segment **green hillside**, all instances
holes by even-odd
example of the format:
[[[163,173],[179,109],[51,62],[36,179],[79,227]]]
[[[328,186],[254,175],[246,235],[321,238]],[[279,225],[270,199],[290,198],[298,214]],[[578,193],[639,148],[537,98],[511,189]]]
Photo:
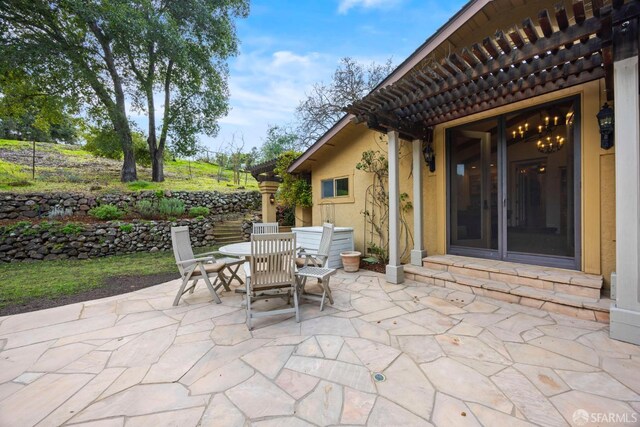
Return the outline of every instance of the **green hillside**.
[[[119,179],[121,162],[94,156],[80,147],[40,142],[36,143],[36,157],[35,180],[32,176],[33,146],[32,142],[6,140],[0,139],[0,191],[25,192],[64,191],[99,191],[104,192],[118,190],[125,191],[148,190],[177,190],[236,191],[243,188],[250,190],[258,189],[257,182],[248,174],[242,177],[240,186],[232,184],[232,170],[224,170],[220,181],[218,181],[218,166],[211,163],[195,161],[179,160],[165,162],[165,181],[161,183],[150,183],[151,169],[138,165],[138,181],[126,184],[121,183]]]

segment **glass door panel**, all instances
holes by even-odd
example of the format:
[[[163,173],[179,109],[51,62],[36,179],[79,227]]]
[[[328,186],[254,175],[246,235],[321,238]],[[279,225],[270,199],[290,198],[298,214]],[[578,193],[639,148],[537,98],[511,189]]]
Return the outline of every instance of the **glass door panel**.
[[[450,245],[459,247],[498,250],[498,178],[497,174],[498,120],[489,120],[453,129],[450,133],[450,196],[449,215]]]
[[[575,257],[574,202],[574,127],[575,126],[574,101],[570,100],[512,114],[506,117],[506,251],[561,257]]]

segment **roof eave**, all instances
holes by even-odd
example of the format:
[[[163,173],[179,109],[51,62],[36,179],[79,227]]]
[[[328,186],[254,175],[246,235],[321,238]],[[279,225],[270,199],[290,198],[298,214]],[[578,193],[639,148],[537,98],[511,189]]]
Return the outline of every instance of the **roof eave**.
[[[350,114],[346,114],[319,139],[312,145],[297,159],[292,163],[288,169],[288,173],[292,173],[296,172],[299,167],[325,144],[329,140],[339,132],[343,127],[347,125],[354,116]]]
[[[468,20],[485,6],[494,0],[470,0],[451,18],[432,35],[377,86],[370,93],[384,86],[396,81],[410,70],[429,54],[433,50],[448,38]],[[289,167],[288,172],[293,173],[328,141],[336,135],[341,129],[345,127],[354,116],[350,114],[346,114],[320,138],[312,145]]]

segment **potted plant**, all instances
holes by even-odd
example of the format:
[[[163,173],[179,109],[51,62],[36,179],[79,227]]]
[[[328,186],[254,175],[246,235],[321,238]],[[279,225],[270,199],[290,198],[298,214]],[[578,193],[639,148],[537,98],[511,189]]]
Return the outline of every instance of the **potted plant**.
[[[359,268],[361,253],[357,251],[346,251],[340,253],[344,270],[346,272],[358,272]]]

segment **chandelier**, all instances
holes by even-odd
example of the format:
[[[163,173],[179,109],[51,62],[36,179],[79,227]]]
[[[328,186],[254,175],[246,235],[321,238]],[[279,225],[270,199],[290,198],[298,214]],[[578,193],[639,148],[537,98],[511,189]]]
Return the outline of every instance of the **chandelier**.
[[[517,130],[512,131],[511,143],[522,142],[526,143],[535,141],[537,150],[542,153],[548,154],[556,152],[562,149],[565,143],[565,138],[556,132],[560,125],[560,116],[551,117],[547,116],[543,119],[541,115],[540,120],[541,123],[536,128],[530,127],[528,121],[522,125],[518,125]],[[567,124],[571,119],[572,117],[567,117]]]
[[[552,140],[552,137],[548,136],[543,140],[542,139],[537,141],[536,148],[542,153],[550,154],[560,150],[563,148],[565,138],[558,135],[556,135],[555,140],[556,141]]]

